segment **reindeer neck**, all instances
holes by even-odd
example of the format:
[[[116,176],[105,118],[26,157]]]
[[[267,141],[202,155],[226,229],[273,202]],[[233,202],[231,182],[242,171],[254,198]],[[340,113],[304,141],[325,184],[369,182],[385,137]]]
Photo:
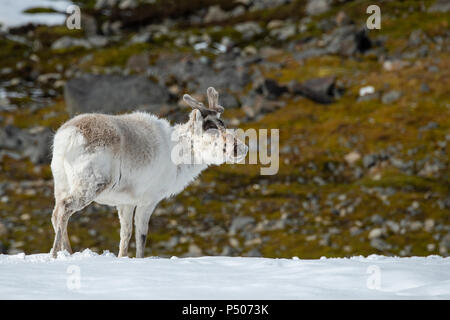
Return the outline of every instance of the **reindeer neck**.
[[[177,182],[183,185],[187,185],[192,181],[204,170],[209,166],[206,164],[194,164],[196,163],[189,164],[176,164],[177,175]],[[172,135],[180,137],[180,136],[189,135],[191,134],[188,122],[183,124],[178,124],[172,127]],[[176,144],[182,144],[189,153],[191,149],[191,144],[189,139],[185,139],[181,138],[180,140],[172,141],[171,142],[172,149]]]

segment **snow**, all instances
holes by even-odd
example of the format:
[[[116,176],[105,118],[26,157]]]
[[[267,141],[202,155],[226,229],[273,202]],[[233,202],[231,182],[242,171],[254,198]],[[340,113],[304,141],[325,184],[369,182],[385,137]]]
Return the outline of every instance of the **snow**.
[[[361,87],[359,91],[359,96],[363,96],[371,94],[374,94],[375,92],[375,88],[372,86],[364,86],[366,87]]]
[[[66,0],[1,0],[0,5],[0,22],[5,27],[10,27],[23,25],[29,23],[36,23],[52,25],[63,24],[66,18],[65,14],[50,13],[28,14],[22,12],[26,9],[37,7],[52,8],[62,12],[66,12],[66,10],[73,2]]]
[[[153,257],[143,259],[127,258],[118,258],[107,251],[100,255],[88,250],[70,255],[61,251],[56,259],[52,259],[49,254],[18,255],[0,255],[0,299],[263,299],[441,299],[450,299],[450,259],[437,256],[404,258],[377,256],[342,258],[324,258],[316,260],[237,257],[161,258]]]

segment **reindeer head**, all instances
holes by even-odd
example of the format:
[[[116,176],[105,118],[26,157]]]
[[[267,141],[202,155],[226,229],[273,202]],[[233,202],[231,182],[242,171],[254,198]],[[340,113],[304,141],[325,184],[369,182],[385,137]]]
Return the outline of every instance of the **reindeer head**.
[[[184,101],[194,109],[190,114],[189,124],[193,146],[194,158],[202,163],[209,164],[221,164],[225,162],[237,163],[243,160],[247,154],[248,148],[244,143],[237,139],[236,135],[232,130],[226,129],[225,123],[219,118],[225,109],[217,103],[219,98],[218,92],[212,87],[207,88],[208,107],[187,94],[183,96]]]

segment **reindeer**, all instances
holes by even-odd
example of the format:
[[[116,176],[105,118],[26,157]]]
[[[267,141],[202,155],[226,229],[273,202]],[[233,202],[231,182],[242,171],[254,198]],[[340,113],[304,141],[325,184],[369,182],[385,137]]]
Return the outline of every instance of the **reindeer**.
[[[227,129],[220,117],[224,110],[218,103],[218,92],[210,86],[207,90],[209,108],[186,93],[182,99],[193,108],[186,123],[171,126],[168,121],[145,112],[136,112],[122,115],[90,114],[78,115],[61,126],[55,133],[51,166],[54,182],[55,205],[51,219],[55,235],[51,256],[56,257],[58,251],[65,250],[72,253],[67,230],[68,221],[71,215],[81,210],[93,202],[117,207],[120,223],[120,244],[118,257],[127,256],[134,216],[136,244],[136,258],[143,258],[148,229],[149,220],[157,204],[164,199],[179,193],[210,165],[219,165],[225,162],[241,162],[245,157],[249,148]],[[173,161],[174,155],[191,156],[191,162]],[[224,157],[216,157],[220,153]]]

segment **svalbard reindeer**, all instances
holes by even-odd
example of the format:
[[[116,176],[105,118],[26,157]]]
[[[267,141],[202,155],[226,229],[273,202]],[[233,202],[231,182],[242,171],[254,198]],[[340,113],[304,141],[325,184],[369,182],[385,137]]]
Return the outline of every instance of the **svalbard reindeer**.
[[[159,202],[164,199],[180,192],[211,164],[217,165],[227,162],[240,162],[246,157],[248,147],[226,128],[219,115],[225,110],[218,103],[218,92],[210,86],[207,91],[209,108],[187,94],[183,96],[184,101],[193,108],[186,123],[172,126],[166,120],[147,113],[137,112],[123,115],[83,114],[75,117],[62,125],[55,134],[51,167],[54,179],[55,207],[52,216],[52,222],[55,233],[52,256],[56,257],[58,251],[65,250],[72,253],[67,231],[67,227],[70,216],[93,202],[117,207],[120,221],[120,240],[119,257],[127,256],[129,242],[132,232],[132,224],[134,216],[136,243],[136,257],[143,258],[150,216]],[[180,155],[184,159],[189,155],[191,161],[174,161]]]

